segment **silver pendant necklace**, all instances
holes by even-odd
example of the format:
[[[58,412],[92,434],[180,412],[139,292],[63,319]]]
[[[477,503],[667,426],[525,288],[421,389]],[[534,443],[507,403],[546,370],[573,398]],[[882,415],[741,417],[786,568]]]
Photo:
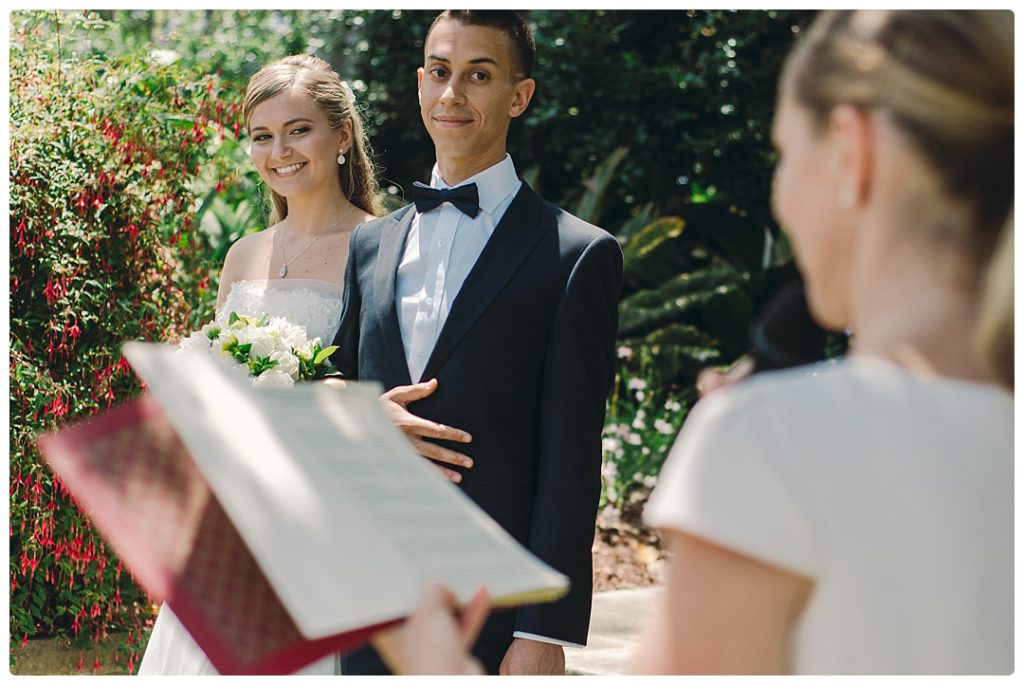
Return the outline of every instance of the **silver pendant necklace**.
[[[286,258],[285,251],[285,238],[282,230],[281,234],[280,247],[282,265],[278,273],[280,278],[287,278],[289,265],[293,263],[314,243],[322,236],[331,232],[341,224],[352,210],[354,206],[350,203],[348,209],[342,217],[326,231],[317,234],[296,254],[290,260]]]

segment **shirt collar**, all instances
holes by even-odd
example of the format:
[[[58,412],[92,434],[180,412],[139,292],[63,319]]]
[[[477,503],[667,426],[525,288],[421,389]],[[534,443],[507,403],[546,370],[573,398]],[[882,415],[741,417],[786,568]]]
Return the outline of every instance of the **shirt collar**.
[[[502,161],[467,179],[460,184],[476,183],[478,188],[479,202],[481,209],[491,213],[511,194],[518,189],[520,184],[511,156],[507,153]],[[439,175],[438,168],[435,162],[431,176],[431,187],[439,189],[451,187]]]

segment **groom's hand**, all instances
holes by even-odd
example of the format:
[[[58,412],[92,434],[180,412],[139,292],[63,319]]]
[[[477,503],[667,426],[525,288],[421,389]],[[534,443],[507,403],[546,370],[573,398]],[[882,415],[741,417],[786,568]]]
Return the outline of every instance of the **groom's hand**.
[[[565,675],[565,660],[563,646],[522,638],[514,638],[499,668],[499,675]]]
[[[464,431],[418,417],[408,411],[407,404],[431,395],[437,388],[437,379],[431,379],[430,381],[413,385],[396,387],[381,396],[382,403],[389,417],[405,434],[419,454],[430,459],[467,468],[472,467],[473,462],[468,456],[423,439],[425,437],[465,443],[471,442],[471,436]],[[435,467],[450,480],[457,483],[462,480],[461,474],[432,462]]]

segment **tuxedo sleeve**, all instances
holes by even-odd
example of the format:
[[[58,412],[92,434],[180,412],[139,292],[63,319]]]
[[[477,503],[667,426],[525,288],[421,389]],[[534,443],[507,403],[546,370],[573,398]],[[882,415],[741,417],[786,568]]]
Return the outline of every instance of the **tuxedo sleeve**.
[[[357,264],[359,227],[357,227],[350,240],[350,247],[345,270],[342,314],[338,330],[332,344],[339,347],[331,356],[331,360],[345,379],[358,380],[358,360],[360,333],[361,307],[362,300],[358,282],[359,269]]]
[[[569,595],[555,602],[517,609],[515,631],[586,645],[592,598],[592,550],[600,489],[601,439],[607,398],[614,374],[614,348],[618,322],[618,307],[622,278],[622,253],[616,241],[606,233],[589,244],[575,264],[554,315],[545,364],[542,401],[538,483],[528,547],[538,557],[571,579]]]

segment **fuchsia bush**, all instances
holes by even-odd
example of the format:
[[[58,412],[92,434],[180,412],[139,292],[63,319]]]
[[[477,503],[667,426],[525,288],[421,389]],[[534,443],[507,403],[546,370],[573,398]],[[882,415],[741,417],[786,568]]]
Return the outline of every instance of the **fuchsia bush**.
[[[223,93],[217,75],[185,74],[177,67],[153,65],[143,56],[107,60],[69,55],[67,32],[88,30],[91,18],[79,16],[77,26],[59,25],[69,14],[13,13],[11,38],[10,295],[10,623],[13,659],[18,645],[33,637],[65,635],[82,645],[113,630],[127,631],[126,646],[106,671],[133,670],[140,654],[136,647],[152,614],[149,601],[42,462],[34,444],[38,434],[104,410],[139,393],[139,384],[118,350],[123,340],[165,340],[179,337],[209,315],[217,284],[211,284],[209,246],[192,219],[201,193],[233,182],[216,153],[221,139],[238,135],[237,93]]]

